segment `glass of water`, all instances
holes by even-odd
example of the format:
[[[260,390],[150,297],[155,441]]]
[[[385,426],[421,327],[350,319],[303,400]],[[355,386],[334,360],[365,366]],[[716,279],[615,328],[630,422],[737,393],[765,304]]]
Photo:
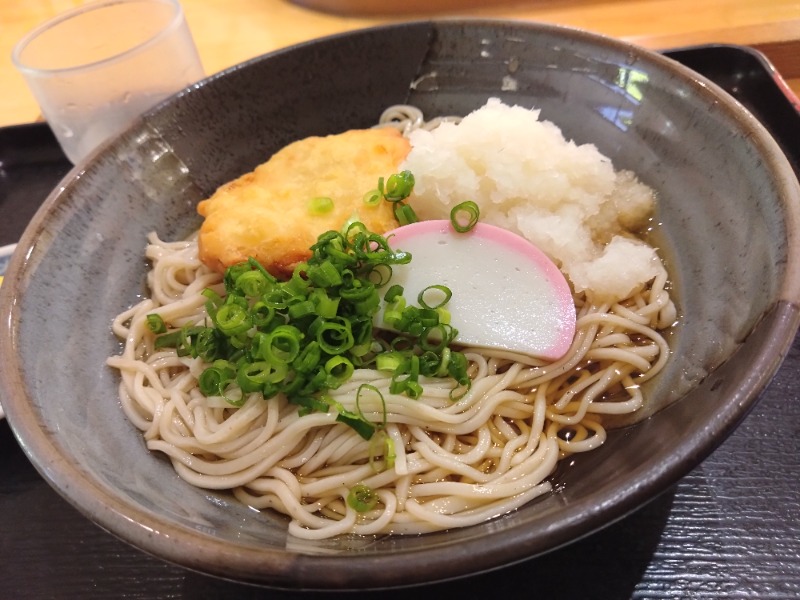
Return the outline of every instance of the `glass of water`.
[[[100,0],[66,12],[39,26],[17,43],[11,59],[22,74],[68,159],[75,165],[87,157],[99,144],[121,132],[143,112],[167,97],[204,77],[202,65],[178,0]]]

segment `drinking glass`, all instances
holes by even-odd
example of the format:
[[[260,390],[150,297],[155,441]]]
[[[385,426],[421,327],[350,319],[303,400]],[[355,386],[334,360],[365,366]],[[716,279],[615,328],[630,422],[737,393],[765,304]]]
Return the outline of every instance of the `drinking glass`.
[[[202,65],[180,4],[175,0],[101,0],[68,11],[37,27],[17,43],[12,54],[12,60],[27,82],[56,138],[70,161],[75,165],[89,155],[99,144],[121,132],[139,115],[165,98],[204,77]]]

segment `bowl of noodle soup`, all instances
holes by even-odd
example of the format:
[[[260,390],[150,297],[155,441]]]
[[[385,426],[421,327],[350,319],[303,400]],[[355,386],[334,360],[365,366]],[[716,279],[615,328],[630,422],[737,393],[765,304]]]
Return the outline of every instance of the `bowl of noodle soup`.
[[[0,291],[4,311],[1,380],[8,421],[34,464],[60,493],[100,526],[147,552],[195,570],[267,586],[302,589],[365,589],[429,583],[498,568],[560,547],[620,519],[672,485],[715,449],[746,415],[780,364],[797,330],[800,290],[797,239],[800,193],[792,168],[760,123],[715,85],[663,56],[586,32],[544,25],[486,21],[434,21],[379,27],[315,41],[257,58],[205,80],[160,105],[66,176],[25,231]],[[156,351],[145,317],[156,310],[174,327],[207,322],[204,289],[226,292],[222,275],[198,257],[199,203],[298,140],[379,126],[382,116],[413,146],[405,162],[418,179],[410,202],[423,219],[439,218],[467,193],[482,203],[482,220],[534,239],[567,273],[576,306],[577,328],[569,353],[554,363],[465,347],[471,385],[455,403],[451,379],[424,379],[419,399],[389,394],[387,374],[365,367],[329,394],[332,406],[387,423],[380,433],[393,444],[392,463],[349,427],[324,410],[303,414],[285,397],[245,396],[236,408],[196,391],[204,361]],[[586,164],[564,187],[561,176],[509,175],[508,163],[524,162],[534,151],[510,152],[516,141],[492,146],[502,127],[479,123],[461,147],[485,150],[498,174],[484,200],[486,185],[435,162],[428,171],[420,153],[443,157],[441,141],[451,130],[437,119],[455,116],[458,129],[487,105],[499,110],[539,111],[523,137],[543,136],[534,164],[557,160],[549,138],[558,138],[570,167]],[[583,214],[584,238],[607,248],[617,236],[658,253],[655,271],[613,296],[598,289],[628,263],[579,260],[581,240],[552,233],[578,224],[519,207],[519,198],[541,193],[540,206],[573,199],[584,208],[594,188],[625,214],[620,218],[593,204]],[[365,482],[377,493],[377,508],[362,513],[348,505],[348,491]],[[363,383],[384,391],[382,408],[355,405],[357,392]],[[53,356],[42,351],[42,339],[60,340],[65,368],[52,370]]]

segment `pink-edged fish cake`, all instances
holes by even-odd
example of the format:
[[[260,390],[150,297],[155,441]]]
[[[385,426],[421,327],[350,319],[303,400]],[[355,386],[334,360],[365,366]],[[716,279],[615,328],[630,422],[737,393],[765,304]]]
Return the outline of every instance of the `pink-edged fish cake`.
[[[392,248],[409,252],[413,256],[410,264],[394,266],[390,284],[402,285],[407,303],[418,304],[418,294],[428,286],[440,284],[449,287],[453,295],[447,306],[451,316],[450,324],[458,330],[456,341],[459,345],[505,350],[551,361],[557,360],[566,354],[575,336],[576,311],[569,285],[560,270],[541,250],[521,236],[496,226],[480,223],[467,233],[456,232],[448,220],[428,220],[400,227],[385,234]],[[383,328],[382,312],[377,315],[376,325]]]

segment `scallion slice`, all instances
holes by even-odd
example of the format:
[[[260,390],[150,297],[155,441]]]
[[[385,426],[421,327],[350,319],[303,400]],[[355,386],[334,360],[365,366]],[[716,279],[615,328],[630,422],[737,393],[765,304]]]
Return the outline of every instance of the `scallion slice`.
[[[418,222],[419,220],[414,210],[410,205],[399,202],[395,209],[395,216],[401,226]]]
[[[438,284],[434,285],[431,285],[423,289],[418,295],[418,301],[421,306],[427,309],[437,309],[447,304],[452,297],[452,291],[446,286]],[[428,301],[435,298],[438,296],[439,302],[431,303]]]
[[[313,215],[321,215],[326,214],[332,211],[334,207],[334,201],[329,197],[314,197],[308,203],[309,213]]]
[[[347,504],[354,510],[359,513],[365,513],[372,509],[377,505],[378,499],[376,492],[369,487],[363,484],[359,484],[351,488],[347,496]]]
[[[166,332],[167,330],[166,324],[160,314],[153,314],[149,314],[146,316],[146,320],[148,328],[152,333],[157,334],[161,334]]]
[[[383,197],[381,191],[377,188],[366,193],[363,197],[363,201],[365,205],[371,206],[375,206],[379,204]]]
[[[415,179],[411,171],[406,170],[399,173],[391,175],[386,182],[384,192],[384,197],[391,202],[396,202],[407,199],[412,192],[415,184]]]
[[[477,204],[473,201],[464,201],[453,207],[450,213],[450,220],[453,228],[460,233],[465,233],[473,229],[479,220],[480,210]]]

